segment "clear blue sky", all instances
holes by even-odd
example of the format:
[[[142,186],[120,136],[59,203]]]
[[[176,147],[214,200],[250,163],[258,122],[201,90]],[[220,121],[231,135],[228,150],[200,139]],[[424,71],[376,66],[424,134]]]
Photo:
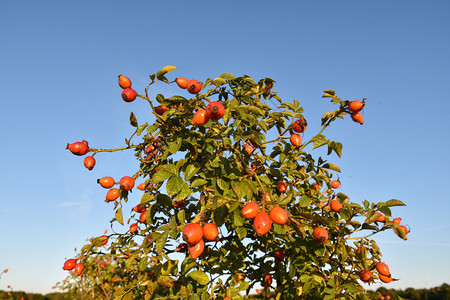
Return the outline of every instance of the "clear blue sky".
[[[347,193],[353,201],[384,201],[396,197],[409,205],[392,211],[413,229],[405,243],[390,231],[375,237],[394,277],[402,279],[386,286],[391,288],[432,287],[450,281],[450,233],[448,181],[450,126],[448,122],[450,74],[450,3],[445,1],[230,1],[224,2],[200,1],[6,1],[2,3],[0,69],[1,105],[0,130],[2,140],[0,150],[1,187],[0,226],[0,269],[10,268],[0,281],[0,290],[9,285],[15,290],[46,293],[67,275],[61,268],[66,258],[73,256],[75,247],[80,249],[89,237],[101,235],[108,228],[113,209],[103,202],[105,191],[96,184],[96,179],[108,175],[118,177],[135,171],[137,163],[125,154],[97,155],[97,167],[89,173],[79,159],[64,149],[67,143],[87,139],[92,147],[113,147],[123,145],[123,139],[132,133],[127,120],[132,110],[141,122],[153,119],[144,102],[128,104],[121,100],[116,75],[129,75],[136,90],[142,91],[148,81],[148,75],[169,64],[180,67],[171,76],[204,79],[228,72],[237,75],[247,74],[255,78],[271,77],[276,80],[276,89],[285,101],[299,99],[303,105],[311,134],[317,130],[323,113],[332,109],[331,103],[321,99],[323,89],[334,89],[340,97],[352,100],[367,97],[363,127],[348,118],[335,123],[326,135],[344,144],[342,160],[331,157],[341,168],[342,192]],[[163,93],[174,94],[180,91],[173,86],[163,87]]]

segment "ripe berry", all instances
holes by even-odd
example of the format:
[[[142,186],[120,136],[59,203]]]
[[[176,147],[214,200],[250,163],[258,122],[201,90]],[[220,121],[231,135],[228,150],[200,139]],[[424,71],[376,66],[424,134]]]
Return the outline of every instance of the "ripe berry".
[[[241,216],[242,216],[247,219],[251,219],[255,218],[258,214],[259,213],[259,209],[258,204],[257,204],[254,202],[249,202],[245,204],[241,211]]]
[[[76,262],[78,260],[74,259],[69,259],[64,263],[63,268],[63,270],[71,270],[75,268]]]
[[[276,250],[274,255],[277,260],[282,261],[284,260],[285,256],[285,254],[283,250]]]
[[[137,189],[141,190],[145,190],[145,183],[142,183],[138,185],[137,188]]]
[[[176,201],[173,205],[173,207],[177,209],[185,206],[186,202],[185,200],[179,200],[181,201]]]
[[[203,227],[203,231],[205,238],[209,241],[217,241],[218,239],[218,234],[219,234],[217,226],[213,223],[206,223]]]
[[[189,93],[194,94],[195,94],[199,93],[202,88],[202,87],[201,83],[197,80],[191,79],[188,83],[187,89]]]
[[[129,191],[130,190],[134,187],[135,181],[132,177],[128,176],[125,176],[121,178],[120,183],[120,188],[125,191]]]
[[[130,88],[127,88],[122,91],[122,99],[126,102],[131,102],[135,100],[137,96],[137,94],[135,90]]]
[[[138,226],[137,223],[134,223],[130,225],[130,232],[133,233],[137,231],[138,230]]]
[[[161,116],[169,109],[165,106],[161,105],[154,107],[156,113]]]
[[[102,238],[107,238],[101,241],[101,245],[103,245],[107,244],[108,240],[108,237],[105,235],[99,236]]]
[[[244,274],[238,274],[237,279],[239,281],[244,279],[245,278]]]
[[[259,236],[266,234],[270,229],[272,224],[272,222],[269,216],[265,211],[260,211],[257,215],[254,220],[254,221],[253,225],[254,229]]]
[[[351,115],[351,117],[353,121],[361,124],[362,126],[363,122],[363,117],[361,113],[359,112],[353,112]]]
[[[188,250],[192,260],[194,260],[201,255],[204,250],[204,243],[203,239],[200,239],[196,244],[192,246],[190,245],[188,246]],[[190,223],[193,224],[195,223]]]
[[[296,134],[292,134],[290,138],[290,141],[292,145],[296,147],[300,147],[302,142],[302,139],[300,135]]]
[[[403,225],[399,225],[400,228],[404,230],[405,234],[409,233],[409,231],[407,227]]]
[[[340,201],[336,200],[332,200],[330,203],[331,210],[334,212],[338,213],[342,211],[343,207]]]
[[[231,298],[227,296],[228,297],[224,297],[223,300],[231,300]]]
[[[135,206],[135,208],[134,206],[132,210],[138,213],[142,213],[142,212],[146,211],[146,210],[145,206],[142,206],[139,204]]]
[[[143,210],[145,211],[140,212],[139,220],[141,223],[145,223],[147,219],[147,210]]]
[[[303,117],[299,119],[293,122],[295,123],[292,124],[292,128],[295,132],[299,133],[303,133],[305,130],[307,126],[307,122],[306,121]]]
[[[358,100],[354,100],[356,101],[351,101],[348,106],[348,109],[352,112],[358,112],[362,110],[365,104],[362,102]]]
[[[86,156],[88,157],[85,157],[84,161],[84,165],[88,170],[92,170],[94,167],[96,162],[94,158],[95,157],[90,156]]]
[[[316,227],[313,232],[313,236],[315,239],[317,241],[323,244],[324,243],[327,241],[328,237],[328,233],[326,229],[322,227]]]
[[[120,75],[118,76],[118,80],[119,86],[123,89],[130,88],[132,84],[130,79],[129,78],[125,76]]]
[[[115,183],[113,178],[108,176],[97,180],[98,183],[104,188],[108,188],[108,189],[113,187]]]
[[[271,286],[272,282],[272,276],[269,274],[267,274],[264,279],[265,286]]]
[[[285,193],[287,189],[287,184],[283,181],[279,181],[277,184],[277,188],[276,186],[277,191],[281,193]]]
[[[334,190],[335,189],[340,187],[340,182],[339,180],[335,180],[331,182],[331,186]]]
[[[253,151],[254,150],[253,147],[248,144],[246,144],[243,146],[246,152],[250,155]]]
[[[393,221],[393,223],[397,224],[398,226],[401,222],[401,218],[394,218]]]
[[[190,223],[185,226],[185,227],[182,234],[183,238],[184,241],[191,245],[195,245],[202,239],[203,235],[203,230],[202,226],[197,223]]]
[[[188,87],[188,83],[189,81],[185,78],[176,78],[175,80],[177,84],[180,88],[185,89]]]
[[[379,279],[383,282],[385,283],[389,283],[393,281],[393,280],[392,276],[385,276],[381,274],[378,274]]]
[[[405,235],[405,239],[404,237],[405,241],[407,239],[407,235],[409,231],[407,227],[403,225],[399,225],[400,229],[399,230],[395,229],[394,230],[394,231],[398,236],[402,238],[402,237],[399,231],[403,231]]]
[[[87,144],[87,142],[74,142],[76,143],[68,144],[67,143],[66,149],[69,149],[73,154],[78,156],[82,156],[88,153],[89,152],[89,148]]]
[[[359,271],[359,276],[360,280],[362,280],[364,282],[368,282],[372,279],[372,275],[370,271],[366,269]]]
[[[81,263],[79,263],[75,265],[75,272],[78,276],[79,275],[83,272],[84,268],[84,265]]]
[[[188,244],[186,243],[182,243],[180,244],[179,244],[177,248],[173,251],[176,252],[186,252],[188,248]]]
[[[120,191],[118,189],[114,188],[110,190],[109,190],[106,195],[106,202],[110,202],[115,200],[119,197],[120,193]]]
[[[222,103],[221,103],[217,101],[213,101],[207,105],[206,112],[209,119],[214,120],[218,120],[223,117],[224,113],[225,113],[225,109]]]
[[[265,88],[264,87],[264,92],[266,92],[272,89],[273,87],[273,83],[271,82],[267,82]]]
[[[206,124],[209,120],[206,110],[203,109],[198,111],[194,114],[191,124],[193,125],[196,125],[201,126]]]
[[[376,265],[376,270],[377,270],[379,274],[386,276],[390,276],[391,275],[388,267],[385,263],[379,262]]]
[[[375,220],[378,222],[385,222],[386,218],[385,217],[382,213],[378,212],[375,212],[375,215],[379,215],[379,217]]]
[[[288,220],[288,215],[286,211],[282,208],[277,206],[271,209],[269,213],[270,218],[273,222],[277,224],[282,225],[286,224]]]

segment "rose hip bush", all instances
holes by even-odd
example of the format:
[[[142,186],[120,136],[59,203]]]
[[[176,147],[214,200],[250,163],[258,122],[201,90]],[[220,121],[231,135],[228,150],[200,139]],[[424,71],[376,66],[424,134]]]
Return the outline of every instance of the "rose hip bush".
[[[240,299],[254,291],[279,299],[307,298],[328,299],[365,299],[364,290],[360,282],[381,282],[377,266],[382,260],[380,251],[372,235],[390,229],[402,239],[406,239],[408,229],[399,223],[391,221],[391,206],[405,206],[401,201],[394,199],[377,203],[354,203],[341,190],[341,182],[336,178],[341,169],[331,161],[342,156],[342,144],[327,138],[323,132],[338,118],[361,124],[365,99],[352,101],[341,100],[332,90],[325,90],[323,98],[331,100],[337,109],[324,114],[321,120],[321,130],[317,133],[310,133],[299,101],[283,102],[274,89],[275,80],[267,78],[256,81],[248,76],[235,77],[229,72],[203,82],[178,77],[170,81],[166,76],[177,67],[167,66],[151,76],[148,86],[141,93],[134,90],[128,77],[118,76],[123,98],[132,107],[134,101],[146,101],[155,118],[140,123],[131,112],[130,123],[135,130],[122,147],[111,149],[90,148],[87,141],[68,144],[67,148],[76,155],[95,155],[129,149],[138,161],[135,174],[125,174],[120,178],[112,178],[107,174],[99,174],[99,188],[105,188],[105,209],[114,209],[115,213],[111,223],[114,233],[93,238],[74,258],[85,267],[78,274],[72,271],[61,287],[93,298],[148,299],[225,299]],[[150,99],[149,90],[155,91],[159,84],[174,84],[180,95],[156,95],[156,99]],[[316,157],[314,150],[321,147],[327,148],[327,158]],[[384,269],[383,282],[397,280]],[[133,211],[122,211],[125,202],[133,202]],[[95,160],[89,159],[88,169],[95,173]]]

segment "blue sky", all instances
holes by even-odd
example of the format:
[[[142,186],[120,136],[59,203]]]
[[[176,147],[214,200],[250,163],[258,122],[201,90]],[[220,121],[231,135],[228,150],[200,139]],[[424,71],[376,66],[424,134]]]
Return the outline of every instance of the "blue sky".
[[[169,64],[179,67],[171,76],[204,79],[229,72],[235,75],[247,74],[256,79],[270,77],[276,81],[275,89],[285,101],[299,100],[304,108],[311,135],[319,128],[321,115],[332,109],[331,104],[321,98],[323,89],[334,89],[339,97],[351,100],[367,97],[363,127],[348,119],[336,121],[326,135],[344,144],[343,158],[329,157],[341,167],[342,192],[347,193],[355,203],[367,200],[377,202],[397,198],[407,203],[407,207],[392,209],[413,230],[404,243],[390,231],[375,237],[393,275],[401,280],[386,286],[391,288],[430,287],[450,281],[450,222],[448,218],[450,198],[447,193],[450,137],[447,113],[450,108],[447,91],[450,81],[450,25],[448,1],[282,1],[231,1],[218,3],[211,1],[158,1],[94,1],[61,2],[57,1],[11,1],[2,3],[2,40],[0,62],[0,85],[2,92],[0,165],[1,171],[0,241],[0,269],[10,268],[0,281],[0,290],[9,285],[15,290],[46,293],[67,275],[61,268],[66,258],[74,256],[74,247],[80,249],[89,237],[101,235],[108,227],[113,211],[103,202],[105,191],[96,184],[96,179],[108,175],[115,177],[133,173],[138,165],[125,154],[97,155],[97,166],[89,173],[79,159],[64,149],[67,143],[85,139],[94,147],[119,147],[131,133],[127,118],[132,110],[141,122],[153,119],[144,102],[128,104],[121,100],[116,75],[129,75],[137,91],[142,91],[148,81],[148,75]],[[163,93],[176,94],[180,91],[174,85],[161,87]]]

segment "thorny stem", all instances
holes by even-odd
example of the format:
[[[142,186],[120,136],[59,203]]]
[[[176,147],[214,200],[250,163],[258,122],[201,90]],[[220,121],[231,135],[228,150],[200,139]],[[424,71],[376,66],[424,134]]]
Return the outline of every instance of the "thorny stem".
[[[121,151],[129,149],[135,148],[138,146],[136,145],[131,145],[124,147],[120,148],[110,149],[90,149],[93,150],[94,154],[93,155],[96,153],[101,152],[112,152]]]
[[[377,231],[374,232],[366,236],[360,237],[347,237],[346,240],[350,240],[353,239],[355,240],[364,239],[374,235],[379,232]]]

